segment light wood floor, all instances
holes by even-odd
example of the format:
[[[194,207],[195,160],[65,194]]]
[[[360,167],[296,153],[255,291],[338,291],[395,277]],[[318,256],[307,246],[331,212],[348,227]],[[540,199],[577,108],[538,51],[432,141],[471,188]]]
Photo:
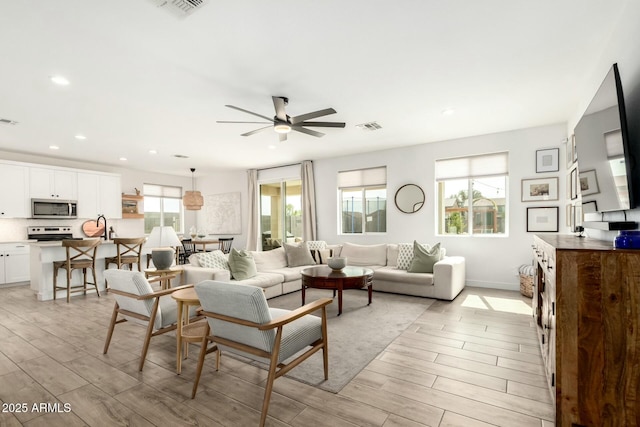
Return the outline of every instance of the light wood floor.
[[[109,295],[72,297],[72,302],[37,302],[28,286],[0,289],[0,376],[1,426],[109,426],[114,425],[155,426],[253,426],[258,424],[266,371],[223,356],[220,373],[213,370],[213,357],[208,359],[196,399],[189,399],[198,346],[192,346],[190,358],[184,362],[182,376],[175,375],[175,337],[173,333],[153,338],[143,374],[137,371],[139,352],[144,327],[130,324],[117,326],[108,356],[101,353],[113,302]],[[534,327],[531,322],[530,301],[519,293],[469,287],[452,302],[436,302],[337,395],[283,377],[276,381],[267,423],[272,426],[463,426],[468,427],[494,425],[513,427],[553,425],[554,411],[546,384]],[[60,404],[35,408],[33,404]],[[26,411],[14,412],[26,403]]]

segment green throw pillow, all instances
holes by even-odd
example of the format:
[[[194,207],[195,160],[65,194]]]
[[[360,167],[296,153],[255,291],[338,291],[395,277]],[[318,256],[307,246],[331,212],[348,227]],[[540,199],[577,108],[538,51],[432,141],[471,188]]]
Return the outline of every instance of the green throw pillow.
[[[233,278],[236,280],[244,280],[253,277],[257,275],[256,263],[250,253],[245,250],[238,251],[233,247],[229,255],[229,264]]]
[[[414,241],[414,256],[407,271],[417,273],[433,273],[433,265],[440,260],[440,243],[438,243],[429,249],[425,248],[416,241]]]

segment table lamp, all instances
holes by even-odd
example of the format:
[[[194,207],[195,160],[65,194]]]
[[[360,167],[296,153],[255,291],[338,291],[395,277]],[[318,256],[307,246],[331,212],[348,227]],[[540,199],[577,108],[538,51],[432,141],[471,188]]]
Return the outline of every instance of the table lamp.
[[[146,242],[146,246],[152,248],[151,253],[154,266],[159,270],[163,270],[167,269],[172,265],[175,258],[175,251],[173,247],[181,246],[181,242],[172,226],[158,226],[153,228]]]

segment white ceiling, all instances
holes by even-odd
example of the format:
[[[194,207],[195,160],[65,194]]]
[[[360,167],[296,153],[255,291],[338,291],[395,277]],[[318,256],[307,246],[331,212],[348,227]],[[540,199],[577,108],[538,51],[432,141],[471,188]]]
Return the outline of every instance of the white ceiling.
[[[220,169],[261,167],[563,122],[575,113],[584,81],[607,41],[627,0],[403,0],[394,2],[374,0],[238,0],[230,1],[212,0],[186,18],[180,18],[146,0],[17,0],[0,2],[0,118],[18,121],[17,125],[0,124],[0,149],[187,176],[192,166],[202,175]],[[293,131],[283,144],[271,129],[246,138],[239,135],[261,126],[250,124],[216,124],[216,120],[261,121],[255,117],[224,107],[227,103],[273,117],[272,95],[289,97],[288,113],[292,116],[333,106],[338,113],[318,120],[347,122],[346,129],[315,129],[327,133],[321,139]],[[359,130],[355,125],[376,120],[383,128],[375,132]],[[71,80],[70,86],[54,86],[48,78],[57,73]],[[74,139],[77,132],[88,136],[84,142]],[[454,108],[455,114],[442,115],[446,108]]]

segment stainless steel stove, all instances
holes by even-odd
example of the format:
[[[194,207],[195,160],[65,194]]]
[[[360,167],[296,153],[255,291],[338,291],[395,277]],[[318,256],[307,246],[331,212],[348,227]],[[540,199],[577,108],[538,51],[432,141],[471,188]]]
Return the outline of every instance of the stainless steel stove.
[[[43,241],[58,241],[70,239],[79,240],[82,238],[74,238],[72,234],[71,227],[67,226],[29,226],[27,232],[28,230],[28,239],[32,240]]]

